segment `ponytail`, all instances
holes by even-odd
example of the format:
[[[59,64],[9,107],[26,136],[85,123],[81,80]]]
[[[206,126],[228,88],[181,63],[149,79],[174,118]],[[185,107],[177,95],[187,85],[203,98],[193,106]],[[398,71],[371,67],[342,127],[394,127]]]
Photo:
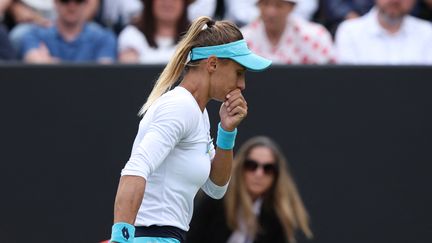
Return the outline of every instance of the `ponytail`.
[[[185,36],[183,38],[179,43],[173,56],[168,63],[159,77],[154,86],[146,102],[142,107],[139,112],[139,116],[142,116],[155,101],[156,100],[165,93],[170,90],[180,77],[184,69],[189,53],[193,47],[194,41],[207,24],[214,23],[209,17],[203,16],[196,19],[191,25]]]

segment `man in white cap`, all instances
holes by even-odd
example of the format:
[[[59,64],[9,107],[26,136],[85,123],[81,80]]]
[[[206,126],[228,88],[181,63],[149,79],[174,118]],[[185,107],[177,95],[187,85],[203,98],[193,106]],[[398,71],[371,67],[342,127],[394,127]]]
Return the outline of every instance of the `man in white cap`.
[[[260,12],[260,18],[243,28],[242,32],[250,48],[255,52],[279,64],[323,64],[335,62],[334,48],[330,34],[323,26],[316,24],[295,16],[291,14],[298,0],[259,0],[258,5]]]

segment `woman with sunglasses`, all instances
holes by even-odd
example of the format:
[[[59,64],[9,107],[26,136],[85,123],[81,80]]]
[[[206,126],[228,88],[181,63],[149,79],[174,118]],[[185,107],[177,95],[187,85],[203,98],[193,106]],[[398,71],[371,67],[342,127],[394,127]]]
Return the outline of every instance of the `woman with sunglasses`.
[[[114,206],[114,220],[111,242],[158,243],[184,243],[193,210],[193,200],[199,188],[213,198],[220,199],[225,193],[230,176],[233,158],[233,148],[238,126],[247,114],[247,104],[242,94],[245,87],[245,70],[260,71],[268,67],[272,62],[251,53],[239,29],[232,23],[225,21],[213,21],[207,17],[201,17],[194,21],[188,31],[179,44],[174,55],[161,74],[140,113],[143,117],[133,146],[131,156],[122,171]],[[215,150],[210,134],[210,125],[206,105],[211,100],[223,102],[219,111],[220,121],[218,128]]]
[[[308,238],[312,237],[307,213],[292,177],[287,169],[287,161],[275,142],[268,137],[259,136],[250,139],[243,144],[236,155],[231,180],[224,201],[217,201],[207,198],[202,201],[196,209],[194,217],[191,223],[191,230],[188,234],[188,243],[204,242],[209,243],[244,243],[295,242],[296,231],[302,231]]]

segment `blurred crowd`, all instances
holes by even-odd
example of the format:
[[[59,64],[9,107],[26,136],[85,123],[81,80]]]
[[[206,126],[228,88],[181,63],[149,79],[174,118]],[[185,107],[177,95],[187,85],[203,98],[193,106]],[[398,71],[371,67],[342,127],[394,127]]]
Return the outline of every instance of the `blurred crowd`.
[[[432,65],[432,0],[0,0],[0,61],[5,62],[47,63],[78,62],[164,64],[170,59],[181,36],[192,20],[199,16],[206,15],[218,20],[228,20],[234,22],[239,26],[250,48],[257,53],[272,60],[278,64],[331,64]]]

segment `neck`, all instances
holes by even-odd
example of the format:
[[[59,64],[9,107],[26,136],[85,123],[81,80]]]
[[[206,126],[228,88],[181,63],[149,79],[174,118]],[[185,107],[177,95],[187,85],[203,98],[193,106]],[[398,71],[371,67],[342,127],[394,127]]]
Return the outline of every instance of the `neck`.
[[[176,36],[176,31],[177,27],[175,22],[161,21],[157,21],[156,26],[156,31],[157,29],[156,35],[159,36],[168,37],[172,37]]]
[[[82,30],[84,25],[80,23],[73,24],[69,24],[61,21],[62,20],[57,20],[57,27],[58,31],[61,35],[66,41],[71,41],[75,40]]]
[[[265,30],[266,32],[267,37],[270,42],[273,46],[276,46],[279,42],[281,38],[285,28],[285,23],[283,27],[283,28],[271,30],[266,28]]]
[[[390,33],[393,34],[399,31],[401,27],[402,23],[404,17],[393,17],[386,14],[381,11],[379,11],[378,14],[378,21],[381,27],[383,28]]]
[[[180,85],[181,86],[188,90],[193,96],[197,102],[202,112],[203,112],[207,104],[210,100],[209,89],[209,85],[208,78],[196,71],[191,70],[186,73],[186,74]]]

